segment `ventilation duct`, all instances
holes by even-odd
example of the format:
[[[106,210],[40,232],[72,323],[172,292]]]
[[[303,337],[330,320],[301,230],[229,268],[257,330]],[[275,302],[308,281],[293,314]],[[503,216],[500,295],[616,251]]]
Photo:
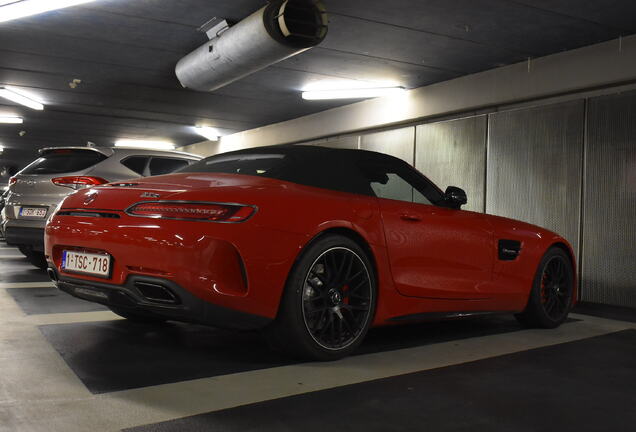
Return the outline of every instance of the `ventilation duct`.
[[[207,34],[212,39],[180,60],[176,67],[176,74],[183,87],[201,91],[213,91],[273,64],[300,53],[322,42],[327,33],[327,16],[323,5],[317,0],[273,0],[269,4],[233,26],[223,29],[216,28]]]

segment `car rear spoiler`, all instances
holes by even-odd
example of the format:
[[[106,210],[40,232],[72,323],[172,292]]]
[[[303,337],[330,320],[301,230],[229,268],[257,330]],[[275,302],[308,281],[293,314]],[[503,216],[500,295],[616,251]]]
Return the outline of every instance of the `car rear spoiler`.
[[[62,147],[48,147],[37,150],[41,156],[52,151],[61,150],[83,150],[94,151],[102,154],[105,156],[109,157],[114,154],[114,150],[111,148],[102,148],[79,146],[66,146]]]

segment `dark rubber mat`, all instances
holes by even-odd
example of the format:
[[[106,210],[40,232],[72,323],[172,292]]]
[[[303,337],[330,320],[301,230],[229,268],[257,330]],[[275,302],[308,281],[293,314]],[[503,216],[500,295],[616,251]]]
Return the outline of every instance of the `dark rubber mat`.
[[[622,432],[633,431],[636,418],[634,407],[634,389],[636,385],[636,330],[621,332],[469,363],[259,403],[157,424],[128,429],[129,432],[214,431],[232,432],[341,431],[437,431],[487,432],[534,431],[605,431]]]
[[[42,333],[92,393],[102,393],[240,372],[273,367],[284,364],[289,361],[270,350],[257,334],[250,332],[234,332],[199,326],[172,322],[158,325],[144,324],[121,320],[98,322],[40,326]]]
[[[254,332],[234,332],[187,324],[169,323],[158,325],[137,324],[126,321],[96,322],[41,326],[41,331],[92,393],[102,393],[267,368],[293,363],[290,359],[271,351],[260,335]],[[472,337],[515,331],[520,329],[513,317],[479,319],[384,328],[372,330],[357,354],[386,351]]]
[[[7,290],[26,315],[42,314],[81,312],[86,312],[108,310],[107,308],[99,304],[78,299],[55,288],[49,287],[41,288],[9,288]]]

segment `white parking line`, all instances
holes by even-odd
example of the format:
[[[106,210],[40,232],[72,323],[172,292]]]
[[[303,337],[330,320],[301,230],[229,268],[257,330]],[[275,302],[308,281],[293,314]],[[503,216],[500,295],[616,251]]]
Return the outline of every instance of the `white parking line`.
[[[53,282],[46,281],[42,282],[14,282],[10,283],[0,282],[0,289],[15,288],[34,288],[53,287],[55,286]]]
[[[20,384],[9,393],[12,401],[11,410],[33,431],[63,430],[67,432],[94,430],[114,431],[129,427],[165,421],[177,418],[290,396],[473,361],[553,345],[570,342],[631,328],[632,324],[606,320],[588,319],[579,322],[569,323],[555,330],[528,330],[452,341],[393,351],[355,356],[336,362],[299,364],[180,382],[98,395],[89,395],[73,374],[62,374],[63,368],[55,352],[41,353],[38,365],[33,358],[25,358],[26,365],[15,366],[15,361],[0,361],[0,370],[6,369],[9,377],[18,376]],[[60,385],[43,387],[38,386],[44,375],[48,380],[52,376],[50,363],[58,368],[54,377],[66,384],[60,391]],[[64,411],[64,416],[52,415]]]
[[[125,319],[109,311],[94,311],[90,312],[66,313],[31,315],[25,317],[24,321],[25,321],[37,326],[41,325],[60,324],[72,324],[90,322],[121,320]]]
[[[26,259],[24,255],[0,255],[0,260],[13,260],[22,259]]]

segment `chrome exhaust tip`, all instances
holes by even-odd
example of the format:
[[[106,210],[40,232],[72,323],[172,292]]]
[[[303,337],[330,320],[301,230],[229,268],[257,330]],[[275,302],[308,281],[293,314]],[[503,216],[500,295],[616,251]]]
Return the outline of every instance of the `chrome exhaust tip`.
[[[48,269],[47,267],[47,273],[51,280],[55,282],[58,280],[56,271],[54,269],[49,267]]]

